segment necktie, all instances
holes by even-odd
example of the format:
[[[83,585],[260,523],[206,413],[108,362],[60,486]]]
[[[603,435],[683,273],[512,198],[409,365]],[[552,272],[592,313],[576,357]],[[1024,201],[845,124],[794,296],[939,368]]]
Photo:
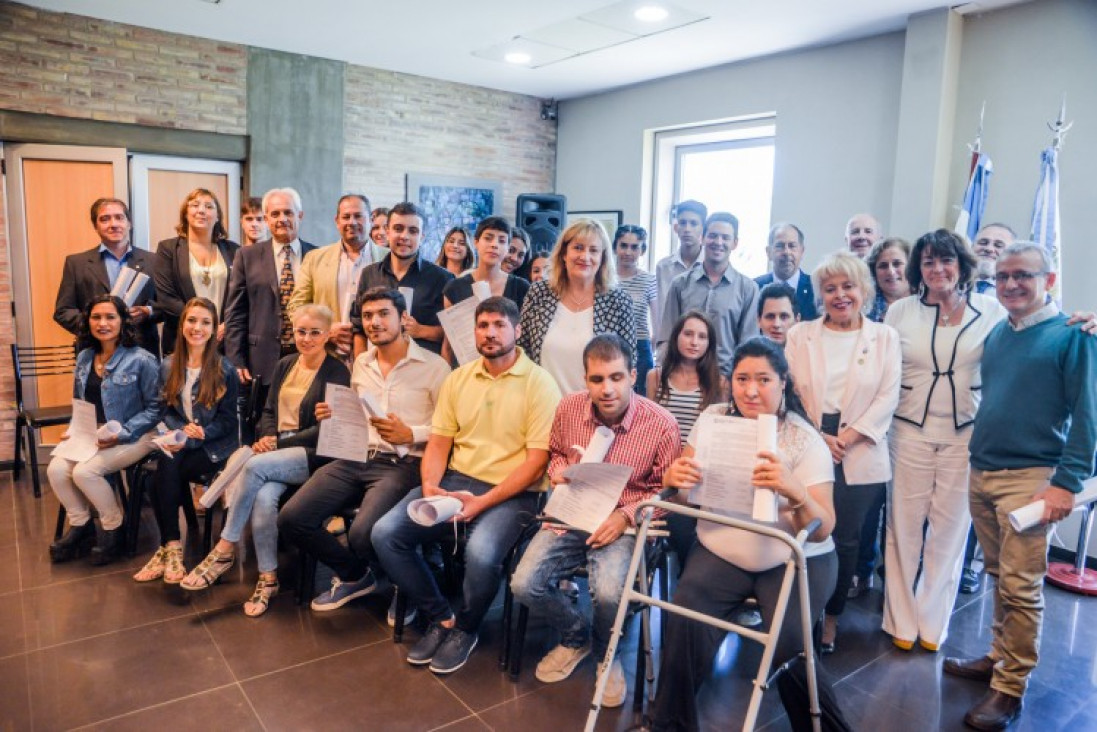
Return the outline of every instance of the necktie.
[[[290,345],[294,343],[292,328],[287,307],[294,288],[294,279],[291,262],[291,246],[287,244],[283,246],[281,250],[282,260],[279,283],[279,292],[281,319],[281,332],[280,337],[282,345]]]

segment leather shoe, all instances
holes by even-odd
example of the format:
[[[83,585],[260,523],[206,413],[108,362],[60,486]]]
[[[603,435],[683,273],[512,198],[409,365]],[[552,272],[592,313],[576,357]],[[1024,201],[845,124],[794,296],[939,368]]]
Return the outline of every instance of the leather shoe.
[[[968,711],[964,718],[965,724],[977,730],[1004,730],[1018,717],[1023,708],[1023,698],[1012,696],[992,689]]]
[[[952,657],[946,658],[943,665],[944,672],[954,676],[981,681],[990,681],[992,677],[995,661],[988,656],[984,656],[979,658],[967,659]]]

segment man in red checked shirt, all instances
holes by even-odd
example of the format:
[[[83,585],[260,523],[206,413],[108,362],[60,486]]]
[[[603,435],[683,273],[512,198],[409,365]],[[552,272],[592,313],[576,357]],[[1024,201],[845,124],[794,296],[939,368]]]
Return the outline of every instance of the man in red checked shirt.
[[[599,425],[613,430],[614,440],[603,462],[634,467],[615,509],[594,533],[546,528],[533,538],[512,578],[512,589],[517,600],[546,616],[547,622],[561,633],[561,642],[538,663],[536,677],[547,684],[567,679],[579,663],[593,651],[597,659],[604,656],[635,543],[635,536],[624,532],[634,525],[636,507],[659,492],[663,474],[680,453],[680,437],[675,419],[667,410],[631,391],[636,379],[633,354],[628,344],[615,334],[604,334],[594,337],[583,351],[587,391],[564,396],[556,410],[550,440],[549,478],[555,486],[561,482],[564,469],[579,458],[571,446],[588,444]],[[560,581],[571,577],[582,564],[587,564],[594,622],[588,621],[578,606],[560,589]],[[621,662],[614,659],[602,706],[615,707],[624,703],[626,686]]]

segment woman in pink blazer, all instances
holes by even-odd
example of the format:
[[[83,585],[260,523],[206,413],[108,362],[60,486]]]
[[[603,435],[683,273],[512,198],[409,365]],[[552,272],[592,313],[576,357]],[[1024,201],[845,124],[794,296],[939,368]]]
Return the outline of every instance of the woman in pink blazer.
[[[873,302],[875,288],[868,267],[853,254],[842,252],[828,256],[812,273],[813,286],[823,305],[824,318],[797,324],[787,334],[786,354],[794,384],[811,420],[823,432],[835,464],[834,498],[837,522],[833,533],[838,559],[837,585],[827,604],[821,643],[823,653],[834,652],[837,629],[857,562],[861,530],[868,508],[883,495],[892,472],[886,436],[899,400],[901,368],[900,342],[896,330],[865,318],[866,307]]]

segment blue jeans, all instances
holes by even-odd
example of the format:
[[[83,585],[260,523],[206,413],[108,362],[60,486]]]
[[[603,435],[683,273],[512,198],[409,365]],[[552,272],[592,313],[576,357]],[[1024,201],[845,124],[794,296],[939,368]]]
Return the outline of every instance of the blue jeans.
[[[654,360],[651,340],[645,339],[638,339],[636,343],[636,366],[637,378],[634,387],[634,391],[641,396],[648,396],[646,393],[646,378],[648,373],[654,366]]]
[[[294,447],[254,455],[245,465],[241,485],[231,504],[221,538],[235,544],[241,540],[244,526],[250,516],[259,572],[274,572],[277,568],[277,520],[280,497],[290,485],[302,485],[309,477],[306,448]]]
[[[444,522],[434,526],[420,526],[409,517],[407,508],[411,501],[422,497],[422,488],[416,488],[374,525],[372,535],[373,546],[384,570],[392,581],[431,622],[440,622],[456,616],[456,627],[475,634],[497,592],[503,572],[503,561],[537,511],[538,493],[525,492],[485,511],[469,522],[457,523],[457,529],[465,535],[465,570],[460,608],[455,613],[439,589],[427,564],[418,550],[419,545],[452,537],[455,531],[453,522]],[[475,495],[484,495],[493,485],[450,470],[439,483],[447,491],[467,491]]]
[[[604,655],[625,583],[628,568],[635,544],[635,536],[623,535],[611,544],[594,550],[585,544],[590,535],[586,532],[570,531],[560,535],[550,530],[542,530],[530,542],[512,579],[511,586],[516,599],[535,611],[543,613],[549,625],[560,632],[562,645],[571,648],[582,647],[592,635],[592,648],[595,658],[601,659]],[[589,626],[583,613],[559,588],[560,580],[570,578],[586,561],[588,571],[588,584],[592,603],[593,621]]]

